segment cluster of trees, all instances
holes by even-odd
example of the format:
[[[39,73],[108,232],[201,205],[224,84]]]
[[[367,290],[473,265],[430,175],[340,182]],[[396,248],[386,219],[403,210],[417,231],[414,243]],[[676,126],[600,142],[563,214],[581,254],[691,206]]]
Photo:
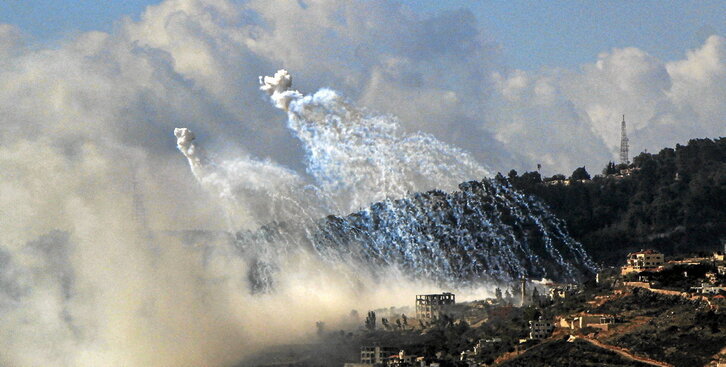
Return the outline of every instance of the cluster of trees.
[[[408,319],[405,314],[402,314],[402,317],[395,320],[395,323],[391,323],[387,318],[381,318],[381,323],[383,327],[387,330],[403,330],[403,329],[408,327]]]
[[[521,175],[512,170],[506,178],[500,175],[499,179],[509,181],[515,188],[543,199],[559,217],[566,221],[570,234],[582,243],[595,260],[607,264],[619,264],[627,252],[643,248],[654,248],[671,255],[713,250],[721,247],[722,241],[726,240],[726,210],[722,207],[726,201],[726,138],[713,139],[696,139],[689,141],[687,145],[677,145],[675,149],[667,148],[656,154],[643,153],[635,157],[630,166],[618,165],[611,162],[603,169],[603,175],[590,176],[585,167],[578,168],[570,175],[570,185],[554,184],[545,186],[546,181],[566,179],[564,175],[557,175],[543,179],[538,172],[527,172]],[[625,167],[630,171],[630,175],[617,175]]]
[[[393,323],[386,318],[381,318],[381,324],[385,330],[402,330],[408,328],[408,318],[405,314],[401,314],[401,317],[396,319]],[[369,311],[365,320],[364,325],[366,329],[371,331],[376,330],[377,317],[375,311]]]
[[[501,289],[498,286],[495,290],[495,298],[499,304],[512,305],[516,304],[521,303],[521,288],[516,284],[512,284],[503,294]],[[538,287],[533,287],[527,290],[526,298],[524,303],[538,305],[542,303],[543,297],[540,293]]]

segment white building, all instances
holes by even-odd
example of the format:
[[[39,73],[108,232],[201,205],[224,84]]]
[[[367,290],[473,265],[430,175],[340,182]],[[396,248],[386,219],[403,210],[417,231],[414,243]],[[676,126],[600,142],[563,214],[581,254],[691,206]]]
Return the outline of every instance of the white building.
[[[706,294],[718,294],[721,292],[726,292],[726,287],[713,285],[708,283],[702,283],[700,287],[692,287],[691,289],[695,290],[697,293]]]

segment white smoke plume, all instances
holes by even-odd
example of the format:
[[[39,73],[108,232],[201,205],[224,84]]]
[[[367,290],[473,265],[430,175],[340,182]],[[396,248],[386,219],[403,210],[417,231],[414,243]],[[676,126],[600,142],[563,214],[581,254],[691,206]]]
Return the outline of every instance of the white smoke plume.
[[[297,91],[290,89],[292,85],[292,77],[286,70],[282,69],[276,72],[273,77],[267,76],[264,77],[260,76],[260,90],[261,90],[269,94],[276,107],[287,111],[292,100],[301,98],[302,94]]]
[[[196,135],[188,128],[174,128],[174,135],[177,139],[177,147],[187,159],[191,170],[197,180],[212,197],[216,199],[225,210],[227,229],[231,232],[244,229],[253,229],[261,225],[292,220],[312,220],[320,218],[330,212],[329,203],[325,195],[313,187],[306,186],[301,178],[294,172],[269,161],[261,161],[245,157],[230,159],[217,162],[210,158],[206,154],[195,142]]]
[[[203,180],[206,175],[203,171],[207,163],[203,163],[203,159],[206,160],[206,157],[199,150],[194,142],[195,136],[193,132],[187,128],[174,128],[174,135],[177,139],[177,147],[184,155],[188,160],[191,170],[198,180]]]
[[[315,179],[321,190],[337,198],[338,205],[346,211],[352,211],[376,201],[403,196],[410,192],[438,189],[451,190],[463,181],[484,178],[491,173],[467,153],[440,141],[428,134],[402,132],[399,121],[393,116],[373,114],[357,107],[330,89],[322,89],[311,95],[305,95],[292,89],[292,78],[286,70],[280,70],[272,77],[260,77],[261,89],[269,94],[276,107],[288,112],[288,126],[298,139],[302,141],[308,164],[307,170]]]

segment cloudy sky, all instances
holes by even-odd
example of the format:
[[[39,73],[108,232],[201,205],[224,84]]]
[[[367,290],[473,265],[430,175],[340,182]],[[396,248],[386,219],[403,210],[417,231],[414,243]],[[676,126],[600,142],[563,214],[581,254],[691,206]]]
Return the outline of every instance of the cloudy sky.
[[[1,138],[51,134],[58,139],[118,132],[123,143],[168,153],[174,149],[167,139],[169,128],[182,122],[215,140],[220,151],[239,150],[261,157],[268,157],[294,169],[300,169],[301,149],[257,91],[256,78],[284,67],[296,76],[296,87],[306,92],[329,86],[370,110],[397,116],[407,130],[431,133],[442,140],[465,149],[494,170],[531,169],[541,162],[545,173],[566,172],[584,164],[596,171],[617,154],[620,115],[625,114],[629,123],[633,153],[675,145],[696,137],[716,137],[724,134],[724,104],[726,4],[716,1],[678,2],[524,2],[512,4],[483,1],[422,2],[372,1],[177,1],[72,2],[33,0],[0,3],[0,55],[5,66],[0,74],[7,129]],[[128,131],[135,126],[138,136]]]

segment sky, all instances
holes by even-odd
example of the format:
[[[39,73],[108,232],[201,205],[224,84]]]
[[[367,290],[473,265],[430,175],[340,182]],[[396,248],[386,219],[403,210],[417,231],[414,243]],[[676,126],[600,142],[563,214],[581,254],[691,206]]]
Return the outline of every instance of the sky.
[[[682,56],[684,50],[696,47],[712,34],[724,34],[726,27],[724,16],[726,5],[723,1],[615,1],[450,1],[444,2],[424,1],[424,11],[437,11],[443,2],[448,7],[462,7],[471,9],[494,40],[500,44],[507,59],[513,67],[530,70],[545,67],[574,67],[591,60],[601,52],[612,49],[632,46],[640,48],[661,59],[672,60]]]
[[[193,122],[190,114],[174,108],[168,112],[198,126],[199,134],[208,134],[222,153],[243,152],[274,160],[295,170],[304,170],[304,153],[301,144],[280,124],[266,124],[270,107],[260,102],[253,79],[282,67],[290,69],[303,93],[329,86],[369,110],[395,116],[406,131],[427,133],[469,152],[493,171],[529,170],[541,163],[544,174],[568,173],[581,164],[599,170],[607,161],[617,159],[620,115],[627,115],[632,153],[657,150],[698,137],[716,137],[723,134],[720,103],[726,4],[719,1],[563,1],[541,2],[459,1],[354,1],[335,4],[326,0],[277,2],[226,0],[190,1],[160,1],[136,0],[119,2],[30,0],[0,2],[3,50],[11,64],[34,60],[41,70],[51,65],[39,60],[51,53],[78,61],[78,73],[108,67],[103,61],[125,48],[135,48],[126,61],[141,62],[141,50],[153,55],[161,70],[169,71],[168,80],[182,83],[189,93],[202,93],[205,99],[194,100],[208,112],[193,111],[210,123]],[[155,131],[139,139],[152,150],[160,149],[163,122],[141,111],[156,105],[145,101],[149,105],[124,107],[149,121],[142,128]],[[97,75],[102,81],[127,85],[129,78],[109,81],[106,75]],[[92,66],[83,52],[100,52]],[[149,80],[170,88],[169,83],[153,77]],[[79,80],[69,90],[89,84]],[[26,64],[25,76],[34,75]]]
[[[488,37],[499,46],[507,64],[520,69],[530,70],[546,67],[574,67],[591,60],[601,52],[617,47],[635,46],[663,60],[673,60],[682,56],[684,51],[699,46],[711,34],[726,34],[726,3],[717,0],[691,1],[520,1],[451,0],[447,1],[423,0],[414,2],[405,2],[413,11],[429,14],[448,9],[469,9],[481,23]],[[16,25],[42,43],[93,30],[111,31],[114,23],[123,17],[137,19],[147,6],[157,4],[159,0],[94,1],[90,0],[68,1],[47,0],[7,1],[0,2],[0,22]]]

